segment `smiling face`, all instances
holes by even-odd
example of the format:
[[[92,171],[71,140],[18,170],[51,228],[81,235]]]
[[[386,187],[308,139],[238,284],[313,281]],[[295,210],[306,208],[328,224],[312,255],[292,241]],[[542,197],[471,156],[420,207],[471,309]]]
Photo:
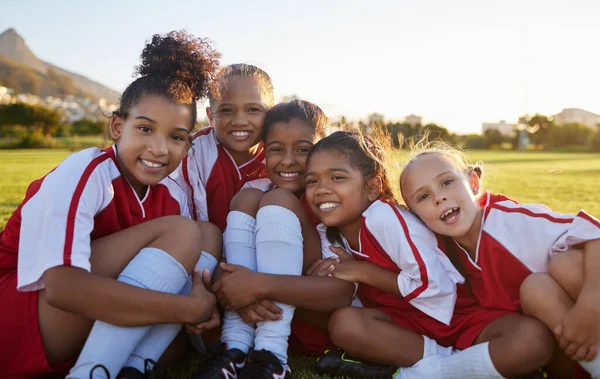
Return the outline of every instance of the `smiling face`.
[[[114,115],[110,122],[110,130],[112,138],[117,141],[117,160],[121,171],[131,184],[140,198],[144,196],[147,185],[154,185],[166,177],[176,169],[189,148],[189,134],[191,130],[191,113],[189,106],[177,104],[163,97],[155,96],[146,96],[136,105],[131,108],[126,120]]]
[[[297,119],[294,119],[289,122],[276,122],[269,128],[265,143],[266,169],[270,179],[277,187],[286,189],[299,196],[305,191],[305,180],[306,166],[308,154],[316,141],[315,131],[313,127]]]
[[[401,191],[403,199],[411,210],[434,232],[459,239],[471,236],[474,229],[480,223],[481,209],[475,196],[479,188],[479,181],[475,173],[468,174],[458,168],[451,158],[438,153],[428,153],[419,156],[408,164],[401,178]]]
[[[215,102],[212,108],[207,108],[207,115],[210,123],[215,129],[217,139],[230,154],[239,166],[253,158],[261,138],[262,127],[267,109],[267,99],[259,82],[253,77],[233,77],[228,79],[225,92],[220,100]]]
[[[353,166],[345,155],[335,151],[322,150],[313,153],[308,163],[306,179],[306,197],[311,209],[323,224],[329,227],[338,227],[339,231],[349,240],[356,239],[360,226],[362,213],[377,199],[380,193],[379,186],[366,182],[363,173]]]

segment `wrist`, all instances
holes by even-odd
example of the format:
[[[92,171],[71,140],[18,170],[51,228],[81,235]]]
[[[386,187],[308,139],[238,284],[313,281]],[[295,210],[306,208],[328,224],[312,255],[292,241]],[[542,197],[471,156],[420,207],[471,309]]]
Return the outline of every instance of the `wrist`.
[[[256,296],[257,300],[271,297],[271,290],[270,292],[271,287],[270,283],[271,275],[260,273],[256,273],[256,282],[254,287],[256,291]]]
[[[194,324],[203,319],[208,318],[209,314],[209,311],[213,309],[216,305],[216,297],[212,294],[208,292],[207,296],[200,298],[185,296],[180,296],[184,302],[184,309],[182,313],[178,314],[178,316],[183,315],[182,323],[187,324]]]

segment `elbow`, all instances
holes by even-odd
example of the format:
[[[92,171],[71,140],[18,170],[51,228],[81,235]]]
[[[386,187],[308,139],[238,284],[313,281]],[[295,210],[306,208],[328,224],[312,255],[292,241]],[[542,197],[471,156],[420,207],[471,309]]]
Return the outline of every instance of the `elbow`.
[[[77,287],[68,284],[71,280],[72,268],[68,267],[60,266],[59,267],[55,267],[48,270],[43,274],[43,280],[45,287],[45,296],[47,303],[54,307],[65,310],[68,308],[68,300],[72,295],[73,288]]]

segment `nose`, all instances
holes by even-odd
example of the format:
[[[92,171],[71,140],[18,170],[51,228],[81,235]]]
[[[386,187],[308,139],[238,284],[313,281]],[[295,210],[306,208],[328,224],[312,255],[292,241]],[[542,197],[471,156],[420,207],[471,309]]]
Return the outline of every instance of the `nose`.
[[[246,116],[245,112],[235,112],[235,113],[232,120],[232,125],[235,126],[246,126],[248,123],[248,119]]]
[[[447,201],[447,197],[444,195],[438,195],[436,198],[436,204],[438,205],[442,203]]]
[[[281,162],[282,165],[291,166],[295,164],[296,160],[294,152],[290,150],[285,153]]]
[[[148,150],[155,156],[162,156],[167,155],[168,151],[167,145],[167,141],[162,137],[158,136],[152,140],[148,146]]]
[[[327,184],[322,181],[320,182],[319,182],[315,190],[315,194],[316,196],[327,195],[331,193],[331,189],[327,186]]]

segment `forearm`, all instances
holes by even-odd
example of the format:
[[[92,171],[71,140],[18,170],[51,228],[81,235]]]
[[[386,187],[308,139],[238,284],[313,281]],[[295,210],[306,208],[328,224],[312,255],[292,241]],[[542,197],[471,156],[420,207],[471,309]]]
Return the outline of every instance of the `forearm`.
[[[203,303],[195,298],[164,293],[135,287],[112,279],[88,273],[81,269],[70,267],[57,267],[50,270],[44,275],[48,301],[52,306],[93,319],[117,325],[128,326],[193,322],[205,316],[207,320],[215,305],[214,300]]]
[[[398,274],[371,263],[362,261],[364,262],[357,262],[360,264],[359,277],[359,282],[378,289],[384,292],[393,294],[402,298],[398,285]]]
[[[592,240],[594,241],[587,242],[584,247],[584,272],[583,285],[577,302],[581,301],[593,306],[600,308],[599,295],[600,297],[600,240]]]
[[[261,298],[265,298],[271,300],[315,311],[324,312],[330,312],[337,309],[351,304],[355,288],[354,284],[346,281],[330,277],[281,275],[259,274],[260,278]]]

